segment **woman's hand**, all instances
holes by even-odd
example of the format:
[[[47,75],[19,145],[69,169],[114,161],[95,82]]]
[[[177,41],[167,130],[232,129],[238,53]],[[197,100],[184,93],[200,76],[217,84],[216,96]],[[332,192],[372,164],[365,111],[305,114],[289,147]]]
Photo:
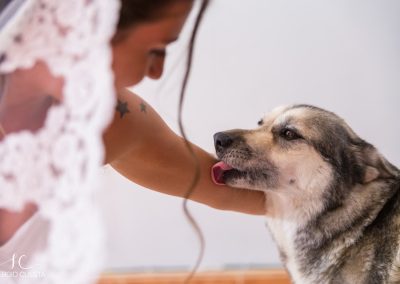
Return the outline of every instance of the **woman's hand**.
[[[113,122],[106,131],[104,135],[106,150],[106,162],[123,175],[132,181],[140,185],[153,190],[175,196],[184,197],[192,181],[195,168],[193,158],[187,148],[183,139],[172,131],[155,111],[137,95],[125,90],[119,96],[117,110]],[[215,185],[212,181],[210,175],[210,169],[216,161],[214,157],[197,146],[192,144],[200,163],[201,174],[199,181],[192,194],[190,199],[221,210],[231,210],[250,214],[265,215],[265,195],[261,192]]]

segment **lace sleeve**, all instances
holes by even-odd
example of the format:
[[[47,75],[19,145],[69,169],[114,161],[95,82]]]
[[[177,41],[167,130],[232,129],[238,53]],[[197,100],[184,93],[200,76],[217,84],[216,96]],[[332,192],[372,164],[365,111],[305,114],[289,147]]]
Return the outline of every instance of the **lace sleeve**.
[[[8,4],[3,11],[0,18],[0,73],[4,75],[11,73],[18,69],[29,68],[39,61],[44,62],[55,76],[62,76],[64,82],[61,102],[48,110],[44,124],[38,131],[22,130],[9,133],[5,136],[0,145],[0,207],[19,211],[28,201],[37,204],[40,217],[50,224],[48,232],[44,232],[45,246],[34,253],[21,269],[24,274],[3,276],[0,281],[13,281],[17,283],[88,283],[99,273],[102,264],[103,244],[104,237],[98,211],[91,199],[96,187],[94,183],[94,174],[102,163],[104,152],[102,141],[102,132],[112,118],[114,105],[113,77],[111,71],[111,53],[109,42],[114,31],[117,19],[119,4],[117,0],[70,0],[66,1],[52,0],[15,0]],[[4,265],[16,264],[0,258],[2,271]],[[43,273],[33,277],[33,272]]]

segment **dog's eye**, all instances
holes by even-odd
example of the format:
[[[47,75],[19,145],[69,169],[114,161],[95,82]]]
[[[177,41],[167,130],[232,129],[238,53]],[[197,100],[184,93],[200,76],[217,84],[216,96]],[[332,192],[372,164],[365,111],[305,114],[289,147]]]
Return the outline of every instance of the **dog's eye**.
[[[258,126],[264,125],[263,124],[263,119],[261,119],[257,122]]]
[[[303,138],[293,130],[289,129],[287,129],[287,128],[282,130],[281,135],[284,139],[289,140],[293,140]]]

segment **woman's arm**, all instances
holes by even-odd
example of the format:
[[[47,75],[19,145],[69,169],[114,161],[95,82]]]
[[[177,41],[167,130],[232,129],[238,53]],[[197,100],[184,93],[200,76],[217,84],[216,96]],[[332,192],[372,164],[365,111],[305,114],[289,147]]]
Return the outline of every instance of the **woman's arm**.
[[[193,159],[185,145],[184,140],[173,132],[153,109],[138,96],[126,90],[119,95],[119,105],[112,123],[105,133],[104,138],[106,149],[106,163],[110,163],[113,168],[132,181],[147,188],[171,195],[183,197],[187,191],[193,177],[194,166]],[[217,161],[211,155],[200,148],[192,144],[200,162],[201,174],[199,182],[190,198],[190,199],[210,206],[217,209],[237,211],[250,214],[265,214],[265,195],[261,192],[218,186],[211,181],[210,174],[211,166]]]

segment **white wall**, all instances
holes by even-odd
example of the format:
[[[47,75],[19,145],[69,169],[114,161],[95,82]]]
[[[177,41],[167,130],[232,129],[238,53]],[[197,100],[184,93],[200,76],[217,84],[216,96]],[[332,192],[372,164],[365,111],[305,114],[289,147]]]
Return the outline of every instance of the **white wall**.
[[[295,1],[281,0],[214,0],[202,25],[196,49],[196,56],[184,111],[184,121],[190,140],[213,153],[212,134],[223,129],[255,127],[260,117],[277,105],[292,103],[308,103],[329,109],[344,117],[359,135],[378,147],[385,156],[395,165],[400,166],[400,132],[399,119],[400,93],[400,1],[394,0],[300,0]],[[131,183],[106,167],[101,172],[104,185],[99,195],[109,236],[109,255],[106,266],[110,269],[146,269],[176,267],[186,268],[194,263],[198,247],[197,239],[182,212],[180,199],[166,196],[143,189]],[[192,203],[191,208],[205,233],[207,246],[202,268],[219,268],[239,265],[243,267],[263,265],[276,266],[280,264],[275,247],[261,217],[246,216],[238,213],[222,212]],[[187,28],[181,42],[172,46],[165,76],[161,82],[145,82],[135,90],[154,106],[172,127],[176,129],[176,108],[187,34]]]

